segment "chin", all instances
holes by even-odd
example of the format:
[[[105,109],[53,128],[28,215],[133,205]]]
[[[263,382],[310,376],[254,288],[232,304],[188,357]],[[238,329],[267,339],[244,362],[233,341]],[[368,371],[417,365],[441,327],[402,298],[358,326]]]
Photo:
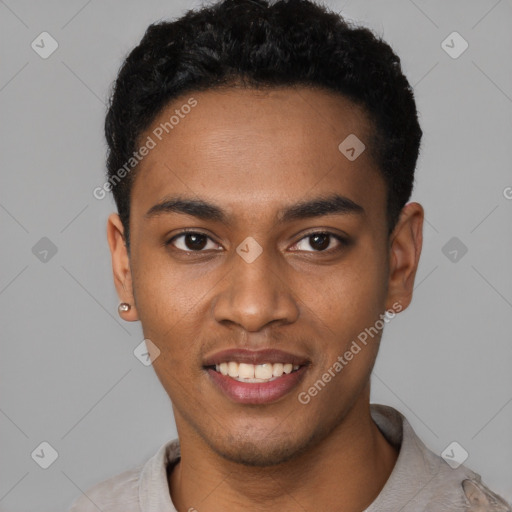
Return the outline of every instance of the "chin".
[[[247,438],[250,436],[238,433],[234,435],[229,435],[220,440],[218,438],[214,440],[210,439],[206,440],[212,450],[225,459],[241,465],[255,467],[268,467],[275,466],[289,461],[300,455],[314,444],[314,436],[301,436],[296,432],[294,436],[289,432],[278,435],[272,435],[267,432],[266,435],[258,436],[251,432],[252,438]]]
[[[257,467],[269,467],[278,465],[293,459],[301,450],[294,446],[288,443],[277,446],[273,446],[260,443],[255,444],[245,441],[245,442],[223,448],[218,447],[217,454],[232,462],[246,466]]]

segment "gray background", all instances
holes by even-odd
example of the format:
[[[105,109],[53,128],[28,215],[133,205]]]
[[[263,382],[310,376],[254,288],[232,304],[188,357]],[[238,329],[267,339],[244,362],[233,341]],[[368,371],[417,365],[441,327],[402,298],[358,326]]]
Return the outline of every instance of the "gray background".
[[[0,0],[0,139],[1,161],[0,216],[2,239],[0,287],[2,392],[0,403],[0,511],[65,511],[75,497],[95,483],[147,460],[175,431],[170,403],[151,368],[143,366],[132,353],[142,339],[140,325],[119,320],[105,231],[106,216],[115,209],[110,197],[96,201],[91,190],[103,183],[104,157],[103,122],[109,87],[126,53],[140,40],[148,24],[161,18],[171,18],[200,3],[180,1],[54,1]],[[512,3],[505,0],[330,1],[326,4],[384,36],[401,57],[404,70],[415,90],[424,137],[414,198],[426,207],[425,242],[412,306],[387,326],[373,380],[373,401],[392,405],[403,411],[427,445],[440,454],[454,439],[470,453],[466,464],[481,474],[490,487],[512,501],[512,348],[510,326],[512,308],[511,235],[512,193],[512,115]],[[30,455],[45,440],[57,450],[60,457],[46,470],[39,468]],[[58,50],[44,60],[30,46],[43,30],[58,40]],[[440,45],[452,31],[460,32],[470,47],[455,60]],[[51,240],[58,251],[42,262],[31,250],[43,236]],[[456,262],[452,246],[442,249],[455,236]],[[461,242],[469,251],[461,258]]]

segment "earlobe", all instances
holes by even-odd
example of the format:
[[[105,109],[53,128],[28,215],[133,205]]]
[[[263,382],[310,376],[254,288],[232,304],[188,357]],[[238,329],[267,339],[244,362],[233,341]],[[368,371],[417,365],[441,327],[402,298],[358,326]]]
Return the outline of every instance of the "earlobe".
[[[118,214],[114,213],[109,216],[107,223],[107,238],[111,254],[114,283],[121,303],[118,307],[118,313],[125,321],[138,321],[138,316],[134,299],[130,260],[125,242],[123,225]],[[129,305],[121,307],[121,304]]]
[[[418,203],[413,202],[408,204],[403,208],[398,221],[390,238],[390,247],[388,293],[386,304],[386,309],[390,309],[391,305],[397,302],[401,303],[402,309],[406,309],[412,300],[414,282],[422,247],[422,237],[424,214],[423,207]]]

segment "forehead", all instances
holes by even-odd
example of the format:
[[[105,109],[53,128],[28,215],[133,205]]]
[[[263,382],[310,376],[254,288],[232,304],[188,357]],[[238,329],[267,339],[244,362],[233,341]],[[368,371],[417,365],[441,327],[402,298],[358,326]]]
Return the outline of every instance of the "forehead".
[[[369,194],[379,204],[385,195],[383,180],[372,158],[370,145],[371,125],[364,111],[342,96],[320,89],[298,88],[284,88],[265,90],[229,88],[191,93],[175,100],[162,110],[140,139],[144,142],[151,138],[154,146],[138,165],[131,196],[133,213],[143,214],[156,202],[166,195],[177,193],[221,202],[229,208],[246,210],[256,203],[265,204],[267,209],[280,208],[285,204],[307,197],[310,191],[322,195],[338,192],[359,203],[366,201]],[[357,145],[359,141],[367,147],[355,160],[347,158],[345,140]]]

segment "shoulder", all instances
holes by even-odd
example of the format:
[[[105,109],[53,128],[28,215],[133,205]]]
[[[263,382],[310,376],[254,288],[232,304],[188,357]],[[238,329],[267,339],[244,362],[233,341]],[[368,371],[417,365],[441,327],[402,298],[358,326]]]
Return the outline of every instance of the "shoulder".
[[[143,466],[142,465],[117,475],[95,485],[87,490],[73,502],[69,512],[96,512],[99,510],[103,510],[111,512],[139,512],[138,483]]]
[[[180,448],[178,438],[166,443],[160,447],[156,454],[144,463],[92,486],[73,502],[69,512],[96,512],[100,510],[111,512],[140,512],[140,510],[173,510],[167,482],[167,470],[180,458]]]
[[[469,505],[468,512],[512,512],[512,509],[505,500],[490,490],[478,480],[473,480],[467,479],[462,481],[462,486],[466,500],[467,500]]]
[[[425,511],[435,511],[440,510],[449,511],[480,512],[512,512],[510,505],[500,496],[489,489],[482,481],[480,476],[465,466],[461,466],[456,470],[451,469],[443,461],[439,467],[439,471],[428,486],[423,497],[426,505]]]
[[[377,499],[366,512],[376,512],[382,510],[402,510],[402,512],[481,512],[512,512],[510,505],[502,498],[490,490],[482,481],[481,476],[457,461],[457,455],[453,450],[443,458],[426,447],[405,417],[395,409],[372,403],[372,417],[387,440],[399,450],[397,462],[386,484]]]

